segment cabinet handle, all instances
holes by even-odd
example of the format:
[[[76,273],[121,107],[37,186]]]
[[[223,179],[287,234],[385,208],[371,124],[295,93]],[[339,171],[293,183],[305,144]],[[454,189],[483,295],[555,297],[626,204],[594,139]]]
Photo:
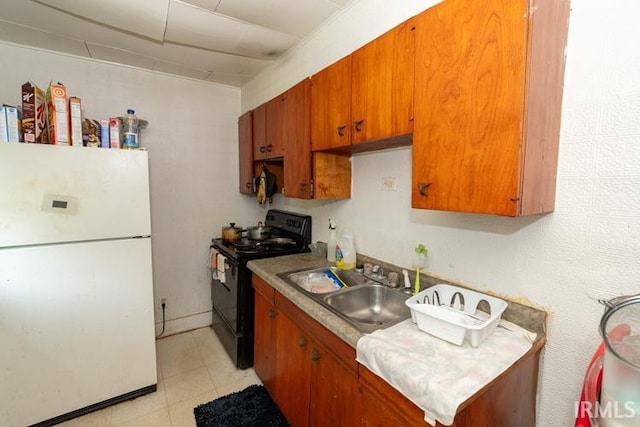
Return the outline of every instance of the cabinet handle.
[[[354,122],[355,128],[356,131],[359,132],[361,131],[363,122],[364,122],[364,119],[362,119]]]
[[[318,350],[317,349],[313,349],[311,352],[311,358],[313,362],[318,362],[320,359],[320,354]]]
[[[420,195],[424,196],[428,196],[427,191],[428,193],[428,188],[430,187],[432,183],[431,182],[427,183],[422,182],[418,182],[417,185]]]
[[[306,188],[308,184],[305,182],[303,182],[299,184],[300,191],[304,191]]]
[[[274,309],[270,309],[268,313],[268,317],[271,319],[275,318],[276,316],[276,311]]]
[[[266,151],[271,152],[273,147],[272,144],[269,144],[268,146],[267,144]]]
[[[263,153],[265,153],[266,149],[266,148],[265,146],[261,146],[260,148],[260,152]]]
[[[251,185],[248,181],[245,185],[246,188],[249,189],[251,188]]]
[[[306,339],[305,338],[301,336],[300,338],[299,336],[298,343],[299,347],[303,348],[306,347],[307,343]]]
[[[346,127],[346,125],[342,125],[337,127],[337,132],[339,136],[344,136],[344,130]]]

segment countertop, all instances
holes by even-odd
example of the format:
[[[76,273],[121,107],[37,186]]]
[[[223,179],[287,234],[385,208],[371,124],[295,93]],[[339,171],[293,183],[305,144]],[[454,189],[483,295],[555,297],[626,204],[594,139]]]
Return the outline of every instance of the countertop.
[[[333,266],[325,258],[315,257],[309,253],[250,260],[247,265],[249,269],[259,276],[311,317],[320,323],[348,344],[354,348],[363,334],[344,320],[277,276],[277,274],[292,271]],[[502,318],[538,334],[538,339],[544,339],[546,316],[544,311],[522,304],[516,301],[507,300],[508,307],[503,314]],[[423,288],[439,283],[453,284],[457,286],[461,285],[425,275],[421,275],[421,281]],[[370,262],[382,265],[386,271],[401,270],[401,269],[362,255],[358,255],[358,262]]]
[[[259,276],[311,317],[320,323],[355,349],[356,343],[364,335],[344,320],[277,276],[277,274],[291,271],[333,266],[324,258],[316,257],[308,253],[260,259],[249,261],[247,265],[249,269]]]

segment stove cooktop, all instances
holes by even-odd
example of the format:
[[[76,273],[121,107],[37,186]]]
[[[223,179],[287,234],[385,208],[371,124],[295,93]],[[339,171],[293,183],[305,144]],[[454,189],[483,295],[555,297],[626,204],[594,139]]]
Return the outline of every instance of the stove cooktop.
[[[305,252],[309,251],[308,246],[300,242],[285,245],[271,244],[265,241],[242,241],[241,245],[237,246],[232,243],[223,242],[221,238],[214,238],[211,245],[229,258],[241,260],[255,259],[273,256],[287,255],[292,254]]]
[[[211,245],[229,258],[241,260],[264,258],[272,256],[287,255],[305,252],[309,252],[309,245],[311,241],[311,216],[273,209],[267,212],[265,223],[271,230],[269,238],[262,240],[254,240],[243,238],[235,243],[223,242],[221,238],[211,239]]]

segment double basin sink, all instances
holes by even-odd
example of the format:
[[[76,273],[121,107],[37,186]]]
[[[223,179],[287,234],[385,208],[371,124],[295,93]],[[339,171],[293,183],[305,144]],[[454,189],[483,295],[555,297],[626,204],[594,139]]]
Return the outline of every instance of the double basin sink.
[[[369,333],[379,329],[389,327],[410,317],[410,311],[404,302],[411,296],[397,289],[391,288],[354,271],[331,270],[345,286],[341,288],[331,287],[310,289],[308,285],[309,281],[322,276],[327,272],[328,267],[314,269],[289,272],[277,274],[284,281],[293,286],[323,306],[339,316],[363,333]]]

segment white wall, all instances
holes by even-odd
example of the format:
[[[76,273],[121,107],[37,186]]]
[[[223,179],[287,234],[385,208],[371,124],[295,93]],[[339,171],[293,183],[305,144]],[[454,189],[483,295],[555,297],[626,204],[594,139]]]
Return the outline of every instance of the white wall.
[[[579,397],[582,380],[588,362],[600,340],[597,329],[603,308],[594,299],[638,292],[640,275],[640,80],[640,52],[630,41],[640,39],[640,29],[636,18],[640,12],[640,3],[633,0],[606,2],[595,0],[574,0],[570,19],[556,203],[555,213],[531,218],[508,218],[410,209],[411,148],[407,148],[353,156],[353,196],[350,200],[333,202],[305,201],[278,198],[276,204],[281,207],[310,212],[314,217],[314,240],[327,240],[326,224],[329,217],[354,230],[358,252],[410,268],[412,248],[420,241],[429,247],[428,271],[434,275],[503,294],[546,309],[549,313],[548,343],[545,350],[540,388],[539,426],[568,426],[574,423],[574,403]],[[408,16],[431,5],[431,1],[404,2],[360,0],[350,4],[343,14],[276,65],[242,88],[243,111],[261,103],[340,57],[399,22],[396,18]],[[397,192],[381,191],[380,181],[384,177],[397,177]]]
[[[240,113],[240,90],[235,88],[38,50],[0,43],[0,103],[20,105],[20,86],[29,79],[44,89],[50,80],[65,83],[69,95],[81,97],[84,116],[97,119],[124,114],[127,108],[134,108],[138,117],[148,120],[150,126],[141,133],[141,145],[149,149],[151,195],[154,290],[156,302],[156,323],[162,319],[157,302],[161,296],[167,298],[167,334],[211,324],[210,283],[205,264],[211,237],[220,237],[220,227],[230,221],[246,224],[254,223],[265,215],[256,207],[255,201],[238,193],[238,166],[237,119]],[[122,219],[126,220],[126,207],[122,208]]]

